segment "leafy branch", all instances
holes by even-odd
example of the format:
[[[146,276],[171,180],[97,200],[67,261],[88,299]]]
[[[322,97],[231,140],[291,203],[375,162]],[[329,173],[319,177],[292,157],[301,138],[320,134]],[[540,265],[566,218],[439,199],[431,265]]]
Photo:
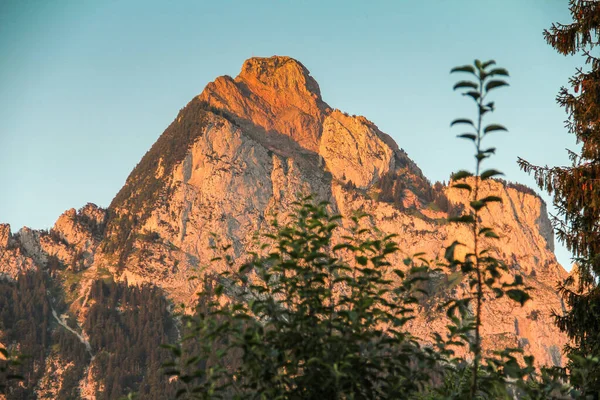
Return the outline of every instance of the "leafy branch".
[[[481,329],[482,323],[482,305],[487,287],[497,297],[507,296],[523,305],[530,297],[523,288],[523,278],[517,274],[512,283],[503,283],[499,280],[508,269],[505,263],[493,256],[490,248],[484,245],[484,240],[494,240],[500,238],[491,227],[483,225],[481,219],[481,211],[491,203],[502,201],[500,197],[491,195],[482,197],[480,193],[482,182],[503,174],[499,170],[482,168],[483,162],[496,152],[494,147],[483,147],[483,141],[490,133],[508,131],[503,125],[495,123],[484,125],[484,117],[495,110],[495,103],[487,99],[492,91],[509,85],[505,80],[509,75],[507,69],[496,67],[496,62],[492,60],[485,62],[476,59],[473,64],[452,68],[451,73],[461,73],[470,75],[468,79],[458,81],[454,86],[454,90],[461,90],[463,95],[472,99],[476,106],[477,116],[475,121],[468,118],[459,118],[452,121],[451,126],[466,126],[468,131],[457,136],[470,142],[474,145],[476,162],[474,173],[464,170],[452,174],[452,187],[466,192],[470,199],[469,204],[470,208],[459,216],[450,218],[451,222],[469,225],[473,242],[471,248],[462,259],[455,256],[456,248],[467,245],[456,240],[447,248],[445,256],[451,269],[458,268],[468,279],[471,296],[466,298],[450,300],[447,313],[455,325],[451,327],[451,335],[461,334],[463,339],[469,343],[469,350],[473,357],[469,398],[474,399],[480,387],[480,366],[482,362]],[[468,311],[472,301],[475,301],[474,321],[469,321]],[[470,330],[475,335],[472,340],[467,334]]]

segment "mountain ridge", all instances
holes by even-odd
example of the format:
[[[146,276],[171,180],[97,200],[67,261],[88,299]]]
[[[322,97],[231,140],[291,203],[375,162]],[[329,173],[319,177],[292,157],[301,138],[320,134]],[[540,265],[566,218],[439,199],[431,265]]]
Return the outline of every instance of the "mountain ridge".
[[[114,296],[165,296],[171,303],[193,305],[198,285],[189,279],[199,273],[221,272],[227,266],[210,261],[218,254],[213,248],[216,233],[221,245],[229,245],[237,265],[249,251],[257,249],[256,234],[268,231],[274,214],[283,220],[303,194],[313,193],[317,200],[329,201],[331,211],[349,216],[358,209],[371,214],[369,225],[387,234],[396,234],[402,252],[390,260],[400,266],[403,258],[423,250],[430,259],[441,258],[445,247],[453,240],[469,242],[469,229],[446,223],[448,216],[469,204],[460,193],[442,185],[432,185],[412,159],[392,139],[364,116],[351,116],[331,107],[321,97],[319,86],[305,66],[290,57],[276,57],[247,59],[237,77],[218,77],[188,103],[138,163],[106,210],[91,204],[64,212],[49,233],[25,228],[12,235],[9,225],[0,225],[0,249],[4,257],[0,273],[16,281],[23,271],[44,270],[53,289],[61,299],[59,313],[71,315],[76,331],[90,336],[94,354],[102,353],[104,348],[92,327],[89,316],[109,311],[100,309],[96,300],[105,292]],[[511,273],[524,274],[526,283],[533,287],[533,300],[521,308],[503,300],[486,299],[484,316],[483,341],[485,348],[514,345],[534,354],[539,364],[562,365],[560,350],[567,339],[553,324],[551,311],[565,308],[553,285],[567,274],[553,255],[553,235],[545,204],[539,197],[496,180],[483,183],[481,192],[500,196],[504,203],[491,205],[481,216],[502,236],[493,251],[510,265]],[[432,284],[431,304],[421,307],[411,328],[420,338],[445,329],[445,320],[433,307],[444,290],[466,291],[466,287],[452,283],[440,274]],[[96,371],[102,371],[102,358],[85,361],[85,377],[80,374],[77,383],[85,386],[86,398],[99,398],[109,384]],[[129,295],[126,288],[104,288],[100,282],[112,278],[118,285],[161,288],[157,292]],[[56,374],[43,381],[62,386],[66,379]],[[59,357],[52,360],[66,368],[68,361]],[[51,328],[53,332],[62,329],[58,323]]]

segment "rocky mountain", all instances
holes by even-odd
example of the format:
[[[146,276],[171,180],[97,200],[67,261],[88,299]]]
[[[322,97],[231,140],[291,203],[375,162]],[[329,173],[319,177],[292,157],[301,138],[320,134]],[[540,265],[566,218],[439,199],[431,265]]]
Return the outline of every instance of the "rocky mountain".
[[[220,76],[182,110],[130,174],[125,184],[106,210],[92,204],[63,213],[49,232],[23,228],[14,234],[8,225],[0,225],[0,327],[1,344],[36,355],[24,365],[29,375],[25,383],[12,388],[8,398],[59,398],[112,399],[136,389],[144,399],[166,398],[174,393],[174,384],[155,372],[165,356],[157,345],[178,336],[177,322],[172,316],[173,304],[194,304],[197,285],[189,277],[222,270],[224,266],[210,261],[216,254],[212,248],[217,237],[220,244],[231,245],[232,256],[241,263],[247,251],[257,249],[256,234],[268,231],[273,214],[284,220],[294,201],[308,192],[330,203],[331,211],[347,216],[360,209],[371,214],[370,223],[386,233],[395,233],[402,251],[392,260],[399,265],[404,257],[424,251],[431,260],[443,255],[444,248],[456,239],[469,243],[468,228],[446,223],[447,217],[468,205],[461,193],[438,183],[433,186],[396,142],[363,116],[351,116],[331,107],[322,99],[318,84],[303,65],[290,57],[247,59],[238,77]],[[530,188],[498,181],[486,181],[482,192],[500,196],[504,202],[491,206],[481,217],[501,235],[494,251],[510,265],[512,273],[522,273],[534,299],[522,307],[503,299],[485,301],[483,338],[486,349],[509,345],[526,349],[542,365],[562,365],[561,349],[568,339],[554,327],[551,311],[561,311],[564,306],[555,289],[556,282],[567,275],[554,256],[553,233],[544,203]],[[445,322],[434,305],[445,292],[465,290],[459,275],[439,276],[429,287],[432,297],[422,305],[411,329],[422,337],[445,329]]]

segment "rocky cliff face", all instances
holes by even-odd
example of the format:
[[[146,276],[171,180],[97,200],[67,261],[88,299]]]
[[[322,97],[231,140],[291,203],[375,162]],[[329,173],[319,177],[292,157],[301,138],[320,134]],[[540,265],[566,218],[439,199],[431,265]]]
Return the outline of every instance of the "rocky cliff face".
[[[211,106],[225,111],[235,116],[240,123],[260,128],[272,136],[286,135],[303,148],[316,152],[319,147],[320,139],[323,128],[323,119],[330,110],[328,106],[321,98],[319,86],[302,64],[288,57],[274,57],[270,58],[252,58],[245,62],[239,75],[234,80],[227,76],[220,77],[208,85],[198,98]]]
[[[197,287],[188,279],[205,266],[208,272],[223,268],[210,262],[213,256],[214,233],[223,244],[231,244],[235,258],[241,261],[246,251],[256,248],[255,234],[268,229],[268,222],[276,212],[284,217],[299,194],[313,192],[318,199],[330,201],[332,211],[347,215],[358,209],[372,214],[371,223],[386,233],[396,233],[402,253],[393,261],[399,264],[405,256],[424,251],[432,260],[443,255],[444,247],[456,239],[469,243],[468,229],[446,223],[447,214],[468,204],[459,191],[431,186],[418,167],[392,139],[364,117],[351,116],[331,108],[322,100],[318,84],[303,65],[287,56],[246,60],[238,77],[219,77],[184,108],[135,168],[107,211],[91,205],[64,213],[49,233],[24,229],[13,235],[7,225],[0,225],[0,253],[5,252],[0,272],[13,280],[25,270],[45,269],[63,295],[62,311],[74,317],[72,327],[84,337],[91,335],[86,323],[95,303],[90,295],[97,279],[110,277],[130,285],[157,285],[172,302],[192,304]],[[565,272],[553,255],[553,236],[545,205],[540,198],[492,180],[484,184],[483,192],[500,196],[504,202],[491,206],[481,217],[501,235],[494,251],[510,265],[512,273],[522,273],[534,299],[522,308],[504,300],[487,299],[484,309],[484,342],[487,349],[507,345],[519,346],[534,354],[539,364],[562,365],[561,350],[567,339],[554,326],[550,312],[562,310],[562,303],[554,288]],[[84,398],[101,397],[115,386],[94,375],[102,365],[97,357],[83,362],[81,374],[76,378],[77,393]],[[432,304],[424,304],[411,328],[422,337],[444,329],[445,323]],[[36,389],[44,388],[64,386],[63,378],[43,377]],[[53,371],[65,371],[68,362],[56,357],[46,359]],[[442,280],[435,290],[461,290],[461,282]],[[102,353],[103,346],[92,341],[92,353]],[[62,329],[56,321],[52,329]]]

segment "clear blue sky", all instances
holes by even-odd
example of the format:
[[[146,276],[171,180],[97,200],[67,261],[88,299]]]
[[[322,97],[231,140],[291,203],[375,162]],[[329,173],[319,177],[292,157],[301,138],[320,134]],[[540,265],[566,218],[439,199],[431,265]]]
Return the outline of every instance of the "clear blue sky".
[[[128,174],[181,108],[218,75],[237,75],[244,59],[254,56],[289,55],[303,62],[320,84],[324,99],[333,107],[366,116],[394,138],[432,181],[448,179],[450,171],[471,167],[471,149],[448,126],[453,118],[473,113],[469,102],[451,90],[455,78],[448,74],[451,67],[478,59],[494,58],[511,72],[511,87],[497,93],[495,119],[510,128],[510,132],[498,134],[489,142],[499,148],[489,165],[506,172],[506,178],[534,186],[532,179],[518,169],[516,162],[518,155],[536,164],[568,164],[565,148],[576,149],[573,137],[563,129],[564,112],[555,103],[555,94],[582,61],[582,57],[561,57],[544,42],[541,31],[555,21],[568,21],[567,0],[450,0],[330,1],[316,0],[164,1],[66,0],[58,1],[2,0],[0,10],[0,221],[10,223],[14,232],[24,225],[36,228],[49,228],[64,210],[91,202],[106,207],[125,181]],[[557,252],[565,267],[570,257],[563,249]]]

